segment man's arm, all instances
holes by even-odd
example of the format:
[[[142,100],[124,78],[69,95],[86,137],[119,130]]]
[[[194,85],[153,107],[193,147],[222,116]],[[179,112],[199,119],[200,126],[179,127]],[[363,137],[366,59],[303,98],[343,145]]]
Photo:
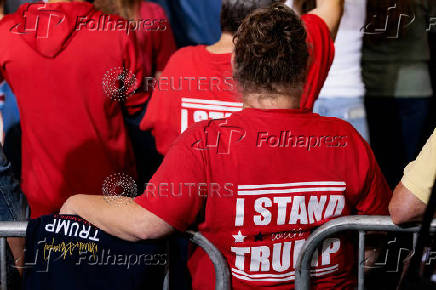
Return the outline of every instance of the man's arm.
[[[400,183],[394,191],[394,195],[389,205],[389,209],[392,219],[395,224],[399,224],[416,220],[422,217],[424,212],[436,179],[436,129],[422,149],[416,160],[412,162],[405,168],[403,177]]]
[[[335,39],[343,12],[344,6],[344,0],[317,0],[317,7],[309,13],[312,14],[316,14],[325,21],[331,33],[332,38]]]
[[[105,231],[111,235],[116,236],[122,239],[133,242],[148,239],[156,239],[170,234],[174,229],[164,221],[152,213],[141,207],[130,198],[124,197],[117,197],[117,200],[105,200],[105,196],[85,195],[76,195],[69,198],[60,210],[60,214],[64,214],[77,215],[87,220],[95,226]]]
[[[426,204],[415,196],[414,194],[401,183],[400,183],[394,191],[393,197],[390,202],[389,206],[389,210],[392,220],[394,224],[401,224],[406,222],[415,221],[419,220],[423,215],[426,209]]]

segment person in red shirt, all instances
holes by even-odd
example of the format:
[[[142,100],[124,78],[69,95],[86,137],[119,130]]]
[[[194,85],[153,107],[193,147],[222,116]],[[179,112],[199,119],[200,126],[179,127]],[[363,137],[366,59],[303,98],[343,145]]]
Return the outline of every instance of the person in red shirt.
[[[279,1],[270,0],[246,1],[230,1],[224,0],[222,4],[221,19],[222,32],[221,39],[216,43],[210,46],[201,45],[182,48],[173,55],[158,81],[154,83],[149,82],[148,85],[153,87],[154,91],[140,126],[142,130],[151,130],[155,140],[157,149],[161,154],[165,155],[173,141],[190,126],[196,122],[208,119],[214,119],[226,117],[242,109],[242,101],[237,92],[232,76],[231,56],[234,46],[233,37],[243,19],[253,10]],[[305,90],[301,102],[301,109],[312,109],[315,101],[327,76],[334,54],[333,38],[329,35],[335,36],[335,23],[340,16],[332,10],[332,14],[322,20],[312,15],[304,15],[302,19],[307,31],[307,41],[311,57]],[[320,6],[325,6],[325,0],[318,0]],[[329,20],[333,19],[331,25],[324,22]]]
[[[136,47],[141,59],[142,67],[144,75],[144,79],[152,79],[158,77],[165,67],[170,57],[175,52],[176,47],[171,27],[163,9],[160,5],[151,2],[139,0],[95,0],[95,7],[108,14],[116,14],[128,20],[131,25],[131,33],[134,33],[136,37]],[[141,113],[136,115],[132,118],[126,118],[126,122],[129,134],[131,138],[135,155],[137,166],[137,184],[145,184],[151,177],[157,169],[163,158],[156,151],[153,137],[149,131],[144,131],[140,129],[140,123],[145,112],[146,106],[144,105]]]
[[[136,33],[137,47],[138,51],[142,59],[143,70],[145,76],[159,76],[165,67],[170,57],[176,50],[175,42],[172,30],[170,24],[163,8],[158,4],[141,0],[96,0],[95,3],[96,8],[106,13],[119,15],[125,19],[130,20],[132,26],[132,30]]]
[[[143,75],[135,47],[134,33],[126,34],[126,21],[117,16],[101,14],[92,4],[84,2],[60,2],[55,3],[35,3],[22,5],[16,13],[5,16],[0,23],[0,79],[6,79],[17,97],[21,120],[22,138],[22,188],[30,205],[32,218],[57,212],[68,197],[77,193],[101,194],[103,181],[113,173],[122,172],[135,176],[135,162],[131,145],[123,119],[123,112],[132,115],[141,110],[149,95],[141,90]]]
[[[339,119],[324,117],[299,108],[307,72],[308,55],[304,22],[293,11],[282,4],[275,4],[271,7],[257,10],[245,19],[235,36],[237,40],[234,55],[234,76],[242,96],[244,109],[227,118],[198,122],[186,130],[171,147],[161,166],[148,185],[144,193],[132,202],[120,197],[127,205],[122,206],[106,201],[101,197],[78,195],[68,199],[60,212],[67,214],[77,214],[106,231],[127,240],[154,239],[171,233],[175,230],[184,231],[190,228],[198,230],[218,248],[226,259],[231,270],[233,289],[259,289],[267,286],[276,289],[294,289],[295,264],[303,244],[312,231],[320,225],[334,218],[353,214],[370,215],[387,214],[391,192],[367,143],[350,124]],[[313,259],[314,289],[354,289],[355,281],[353,274],[353,243],[340,235],[324,240]],[[189,264],[194,289],[213,289],[214,281],[213,265],[201,249],[196,248],[190,257]],[[329,0],[326,4],[335,6],[340,11],[344,1]],[[317,14],[312,16],[313,26],[323,23]],[[314,12],[322,15],[328,11],[320,7]]]

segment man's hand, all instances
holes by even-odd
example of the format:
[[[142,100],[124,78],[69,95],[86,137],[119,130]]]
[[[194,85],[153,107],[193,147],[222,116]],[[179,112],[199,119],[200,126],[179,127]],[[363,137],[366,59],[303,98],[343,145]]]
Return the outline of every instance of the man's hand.
[[[342,16],[344,7],[344,0],[317,0],[317,6],[314,10],[310,11],[310,14],[316,14],[325,21],[331,33],[333,40],[335,40],[336,36]]]

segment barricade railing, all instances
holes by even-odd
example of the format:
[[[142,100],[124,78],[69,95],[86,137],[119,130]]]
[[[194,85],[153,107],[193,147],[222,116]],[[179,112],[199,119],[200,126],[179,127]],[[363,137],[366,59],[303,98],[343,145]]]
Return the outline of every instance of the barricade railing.
[[[231,284],[230,273],[225,259],[216,247],[202,235],[198,232],[188,231],[187,234],[189,240],[193,243],[201,247],[209,256],[214,266],[216,280],[215,285],[215,289],[220,290],[229,290]],[[7,237],[26,237],[26,230],[28,222],[0,222],[0,284],[0,290],[8,290],[7,271],[7,259],[6,255]],[[168,277],[169,273],[166,274],[164,285],[164,290],[169,288]]]
[[[187,232],[190,237],[190,241],[195,244],[201,247],[209,256],[214,266],[215,274],[215,290],[231,290],[231,281],[229,268],[227,262],[219,250],[209,241],[202,235],[198,232],[189,231]]]
[[[6,255],[7,237],[25,237],[26,235],[27,222],[0,222],[0,279],[0,283],[1,290],[8,290],[7,284],[7,259]]]
[[[406,232],[413,233],[413,248],[415,246],[418,233],[420,226],[401,227],[393,224],[392,219],[388,216],[365,216],[347,216],[338,218],[330,221],[321,226],[311,234],[302,247],[296,266],[296,290],[310,290],[310,274],[312,257],[314,252],[326,238],[344,231],[358,231],[359,242],[358,245],[358,290],[364,290],[364,284],[365,249],[365,237],[366,231],[401,232]],[[436,232],[436,220],[433,220],[431,227],[432,232]]]

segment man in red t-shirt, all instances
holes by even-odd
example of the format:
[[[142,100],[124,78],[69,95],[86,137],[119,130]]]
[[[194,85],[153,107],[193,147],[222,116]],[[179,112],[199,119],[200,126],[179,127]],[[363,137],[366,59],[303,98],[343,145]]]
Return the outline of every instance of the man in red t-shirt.
[[[233,289],[258,289],[266,287],[277,289],[292,289],[295,278],[295,264],[303,244],[312,231],[318,226],[333,218],[354,214],[375,215],[387,213],[391,192],[378,166],[369,146],[351,125],[339,119],[323,117],[299,108],[307,72],[307,46],[305,42],[306,33],[300,18],[282,4],[275,4],[271,7],[257,10],[245,19],[237,33],[234,58],[235,67],[234,74],[241,88],[244,110],[224,119],[202,121],[190,127],[173,144],[159,169],[147,186],[145,192],[132,202],[120,197],[126,204],[106,202],[102,197],[79,195],[69,198],[60,212],[67,214],[77,214],[110,233],[128,240],[151,239],[161,237],[176,230],[197,229],[219,249],[226,259],[231,270]],[[355,285],[353,273],[353,244],[342,236],[334,236],[325,240],[313,257],[314,289],[353,289]],[[197,248],[192,253],[189,263],[194,289],[213,289],[214,281],[213,265],[205,253]],[[315,13],[332,15],[336,8],[339,16],[343,4],[342,0],[329,0]],[[313,23],[323,23],[318,15],[312,15]]]
[[[232,70],[231,59],[234,46],[233,41],[233,36],[245,16],[255,9],[280,1],[266,0],[244,2],[236,1],[223,1],[221,16],[222,36],[218,42],[210,46],[203,45],[186,47],[179,50],[172,56],[161,76],[157,82],[147,84],[154,87],[154,91],[140,126],[142,130],[150,130],[155,138],[157,149],[161,154],[165,155],[173,141],[190,126],[196,122],[204,120],[228,117],[234,112],[242,110],[242,101],[238,95],[236,87],[232,77]],[[334,46],[333,41],[335,34],[334,26],[329,23],[330,19],[336,20],[337,14],[332,10],[332,14],[320,18],[312,14],[304,15],[302,19],[307,29],[307,40],[310,57],[306,85],[301,101],[301,108],[311,110],[326,78],[334,56]],[[320,0],[321,6],[324,1]]]
[[[4,77],[16,95],[21,118],[22,140],[22,188],[30,205],[32,218],[47,214],[56,213],[68,197],[77,193],[101,194],[104,179],[115,172],[126,172],[135,176],[135,162],[130,142],[123,119],[123,112],[134,114],[142,109],[149,95],[138,90],[142,85],[142,69],[135,50],[134,34],[121,29],[129,27],[120,17],[105,15],[95,9],[92,4],[84,2],[60,2],[23,4],[16,13],[5,16],[0,23],[0,82]]]

